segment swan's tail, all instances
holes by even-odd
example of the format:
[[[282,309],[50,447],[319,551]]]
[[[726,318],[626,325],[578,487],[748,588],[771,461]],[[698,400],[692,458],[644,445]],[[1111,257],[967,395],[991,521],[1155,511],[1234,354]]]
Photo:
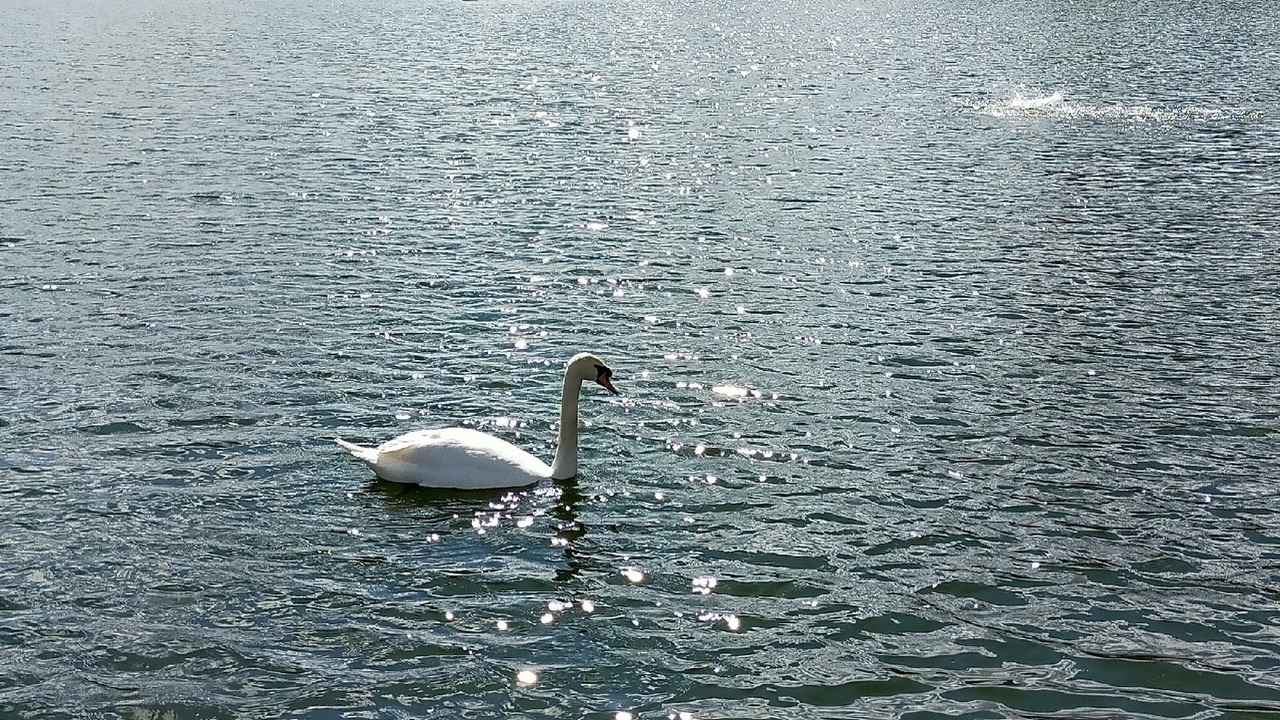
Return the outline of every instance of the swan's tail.
[[[357,458],[368,464],[372,465],[376,463],[378,458],[379,452],[375,449],[357,445],[338,438],[334,438],[336,443]]]

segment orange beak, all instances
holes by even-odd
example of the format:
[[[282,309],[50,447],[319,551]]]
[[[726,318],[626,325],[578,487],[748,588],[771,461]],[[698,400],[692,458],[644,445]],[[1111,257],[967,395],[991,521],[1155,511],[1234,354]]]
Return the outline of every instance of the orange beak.
[[[609,376],[601,373],[596,379],[596,383],[600,385],[615,395],[620,395],[619,391],[614,387]]]

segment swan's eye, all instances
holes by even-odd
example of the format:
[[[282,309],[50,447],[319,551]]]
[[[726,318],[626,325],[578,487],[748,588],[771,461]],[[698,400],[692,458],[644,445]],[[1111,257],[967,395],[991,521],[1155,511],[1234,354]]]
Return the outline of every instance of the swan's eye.
[[[597,372],[597,378],[611,379],[612,371],[607,366],[596,364],[594,366]]]

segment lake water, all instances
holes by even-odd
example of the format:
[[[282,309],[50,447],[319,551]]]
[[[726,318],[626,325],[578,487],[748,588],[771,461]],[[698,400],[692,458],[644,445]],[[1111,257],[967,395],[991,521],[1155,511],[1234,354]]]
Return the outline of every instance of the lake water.
[[[1206,3],[888,0],[795,2],[504,0],[201,2],[0,0],[0,718],[939,718],[1263,718],[1280,716],[1280,46],[1280,6],[1269,0]],[[551,459],[562,363],[582,349],[607,359],[622,397],[584,388],[581,476],[517,492],[464,495],[378,483],[331,438],[375,443],[411,429],[469,424]]]

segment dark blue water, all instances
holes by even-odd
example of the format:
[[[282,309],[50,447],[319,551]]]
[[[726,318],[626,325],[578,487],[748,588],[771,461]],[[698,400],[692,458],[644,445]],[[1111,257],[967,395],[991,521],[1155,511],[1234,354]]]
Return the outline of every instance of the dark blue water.
[[[1270,3],[920,2],[719,4],[508,0],[261,4],[4,0],[0,12],[0,718],[410,717],[771,718],[1264,718],[1280,714],[1280,394],[1275,379],[1280,350],[1280,11]],[[330,442],[335,435],[371,444],[423,426],[477,426],[550,459],[562,364],[580,349],[605,357],[624,396],[586,391],[580,477],[512,493],[461,495],[382,484]]]

